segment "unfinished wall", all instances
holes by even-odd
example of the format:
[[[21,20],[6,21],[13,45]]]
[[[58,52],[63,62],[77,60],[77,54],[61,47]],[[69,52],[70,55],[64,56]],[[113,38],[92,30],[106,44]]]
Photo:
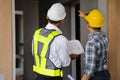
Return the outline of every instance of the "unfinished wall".
[[[12,38],[13,40],[12,36],[13,38],[12,33],[12,0],[0,0],[0,74],[3,74],[4,80],[13,80],[13,51]],[[1,77],[0,79],[2,79]]]

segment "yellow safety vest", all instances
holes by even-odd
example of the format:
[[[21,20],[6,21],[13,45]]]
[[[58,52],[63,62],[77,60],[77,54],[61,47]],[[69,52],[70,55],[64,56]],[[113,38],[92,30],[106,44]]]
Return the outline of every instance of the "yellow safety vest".
[[[59,32],[55,30],[50,30],[43,28],[39,28],[41,29],[36,30],[33,38],[33,49],[34,53],[35,63],[33,66],[33,71],[39,74],[45,75],[48,76],[56,77],[57,76],[61,76],[62,78],[63,74],[62,70],[56,67],[55,66],[49,59],[49,54],[50,44],[55,37],[61,34],[59,33],[61,32]]]

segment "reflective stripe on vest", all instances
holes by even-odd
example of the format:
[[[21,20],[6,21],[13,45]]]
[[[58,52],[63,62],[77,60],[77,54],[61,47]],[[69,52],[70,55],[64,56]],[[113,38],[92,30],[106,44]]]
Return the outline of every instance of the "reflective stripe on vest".
[[[35,64],[34,66],[33,64],[33,71],[43,75],[50,76],[63,76],[62,70],[55,67],[53,63],[49,60],[49,50],[50,46],[49,48],[51,41],[52,43],[52,40],[57,36],[61,34],[57,31],[53,30],[48,30],[44,28],[39,28],[41,29],[36,30],[34,36],[34,40],[33,38],[34,42],[33,40],[34,48],[33,46],[34,50]],[[52,65],[52,69],[49,65],[48,64]],[[38,45],[41,44],[42,44],[42,47]]]

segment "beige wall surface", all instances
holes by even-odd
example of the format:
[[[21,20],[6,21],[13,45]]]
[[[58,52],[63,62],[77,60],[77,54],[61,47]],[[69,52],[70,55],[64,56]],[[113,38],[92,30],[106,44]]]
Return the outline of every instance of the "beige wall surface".
[[[108,47],[110,47],[109,52],[109,69],[111,73],[111,80],[120,80],[120,47],[119,49],[120,45],[120,7],[119,9],[120,5],[120,0],[109,0],[108,5],[108,29],[110,46]]]
[[[13,62],[12,57],[12,4],[11,6],[12,2],[11,0],[0,0],[0,74],[3,74],[4,76],[4,80],[13,80],[12,69]]]

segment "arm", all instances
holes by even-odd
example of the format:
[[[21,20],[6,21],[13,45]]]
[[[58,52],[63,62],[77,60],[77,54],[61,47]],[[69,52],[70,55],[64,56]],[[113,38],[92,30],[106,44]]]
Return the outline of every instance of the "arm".
[[[50,46],[50,53],[49,57],[52,62],[53,62],[55,66],[59,68],[66,67],[70,65],[71,59],[68,53],[68,48],[67,44],[68,40],[62,35],[58,35],[60,36],[55,37],[53,41]]]
[[[69,40],[68,45],[68,52],[72,60],[73,59],[74,59],[78,57],[78,55],[82,54],[84,51],[83,47],[79,40]]]
[[[95,64],[96,60],[96,50],[94,44],[95,43],[87,43],[85,53],[85,60],[84,58],[85,62],[84,75],[82,76],[82,80],[89,80],[89,79],[94,72],[95,71],[96,63]]]
[[[75,59],[79,56],[77,54],[70,54],[71,59]]]
[[[58,52],[58,55],[61,61],[62,66],[61,64],[62,67],[66,67],[70,65],[71,59],[68,53],[68,42],[67,38],[62,35],[61,35],[56,38],[58,38],[57,41],[58,39],[57,44],[58,47],[56,47]]]
[[[84,12],[79,10],[79,16],[83,18],[86,16]]]
[[[89,80],[90,76],[89,76],[85,74],[83,75],[81,80]]]

